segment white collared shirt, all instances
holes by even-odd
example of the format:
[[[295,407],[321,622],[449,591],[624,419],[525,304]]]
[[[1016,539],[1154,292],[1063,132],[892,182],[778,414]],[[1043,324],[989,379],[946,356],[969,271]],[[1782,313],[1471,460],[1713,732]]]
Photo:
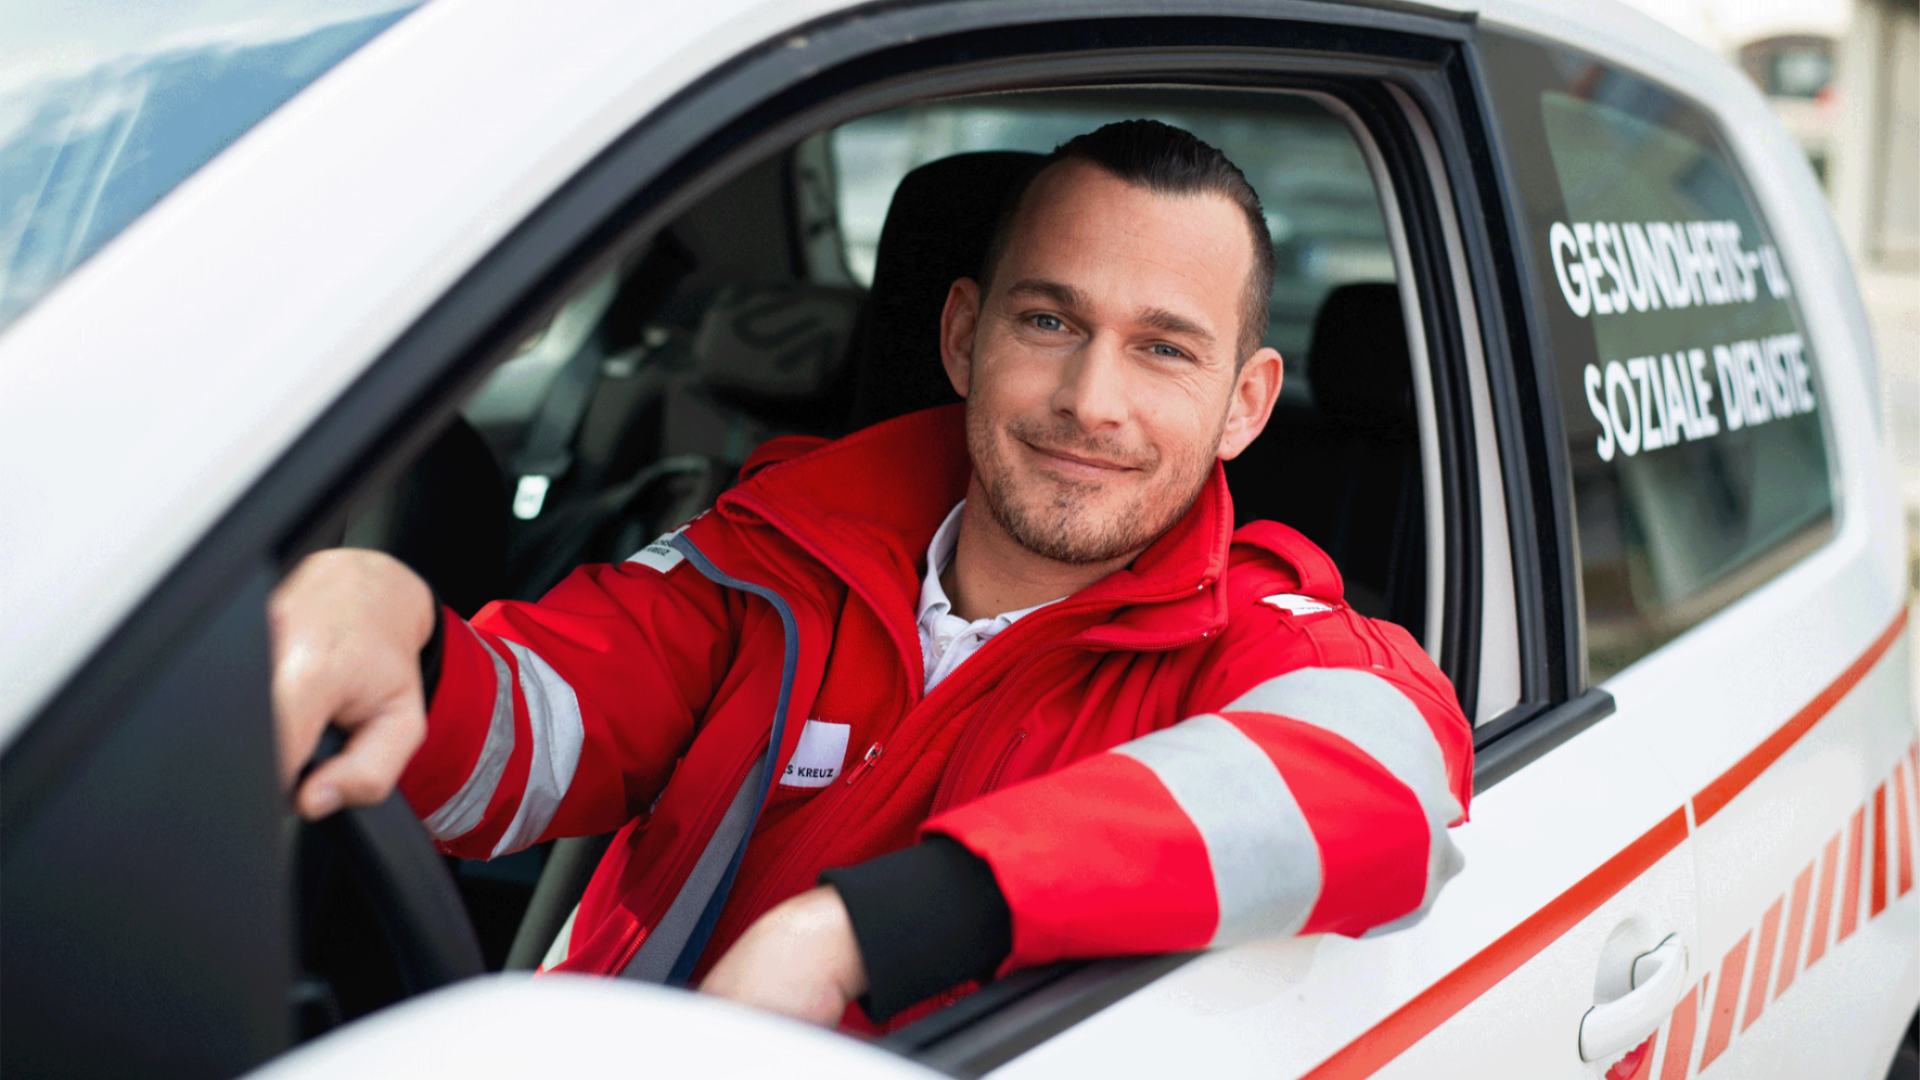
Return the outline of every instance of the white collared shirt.
[[[929,693],[989,640],[1019,619],[1064,597],[1027,608],[971,622],[952,614],[952,606],[940,582],[940,575],[954,557],[965,504],[964,499],[954,507],[932,538],[927,555],[927,571],[922,583],[919,602],[918,627],[925,669],[925,691]]]

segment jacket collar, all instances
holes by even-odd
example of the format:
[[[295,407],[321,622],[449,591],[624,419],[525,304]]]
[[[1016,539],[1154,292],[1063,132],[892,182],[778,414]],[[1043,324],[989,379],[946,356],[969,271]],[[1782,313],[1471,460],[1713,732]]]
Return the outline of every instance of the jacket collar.
[[[743,483],[721,497],[717,508],[724,517],[743,522],[762,521],[791,538],[872,602],[891,623],[896,616],[911,626],[927,546],[942,520],[967,491],[971,468],[965,445],[964,403],[908,414],[823,445],[811,439],[776,439],[757,452],[743,470]],[[1226,614],[1224,576],[1233,535],[1233,510],[1223,471],[1217,463],[1192,508],[1131,564],[1061,603],[1088,616],[1088,638],[1119,647],[1167,647],[1225,626]]]

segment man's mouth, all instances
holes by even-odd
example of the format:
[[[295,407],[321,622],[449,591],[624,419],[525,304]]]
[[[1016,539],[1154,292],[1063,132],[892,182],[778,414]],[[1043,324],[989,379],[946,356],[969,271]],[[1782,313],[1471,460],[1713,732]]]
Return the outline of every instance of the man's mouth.
[[[1138,467],[1109,459],[1055,448],[1040,446],[1026,441],[1028,448],[1034,451],[1048,465],[1058,471],[1071,475],[1094,477],[1110,477],[1124,472],[1137,471]]]

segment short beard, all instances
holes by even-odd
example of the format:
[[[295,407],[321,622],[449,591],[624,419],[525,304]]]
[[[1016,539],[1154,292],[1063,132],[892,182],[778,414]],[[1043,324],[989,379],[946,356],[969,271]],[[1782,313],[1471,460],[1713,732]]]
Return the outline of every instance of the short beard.
[[[1012,467],[999,459],[992,423],[969,403],[967,421],[969,449],[981,486],[988,510],[999,525],[1017,544],[1047,559],[1075,566],[1112,562],[1146,548],[1182,518],[1197,499],[1211,472],[1214,456],[1197,454],[1173,462],[1159,486],[1139,492],[1133,502],[1106,520],[1092,520],[1085,507],[1096,486],[1054,481],[1052,495],[1039,506],[1024,504],[1016,497]],[[1016,419],[1006,424],[1007,435],[1037,447],[1120,461],[1152,471],[1160,459],[1143,460],[1106,440],[1086,437],[1072,421],[1062,417],[1050,425]],[[1154,495],[1165,492],[1172,497],[1156,500]],[[1218,445],[1218,430],[1211,445]]]

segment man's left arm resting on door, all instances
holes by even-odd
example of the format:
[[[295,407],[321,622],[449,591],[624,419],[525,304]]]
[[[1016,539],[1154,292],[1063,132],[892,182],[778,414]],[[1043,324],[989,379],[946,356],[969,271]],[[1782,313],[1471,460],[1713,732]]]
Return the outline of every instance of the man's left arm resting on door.
[[[1404,630],[1339,609],[1300,617],[1256,603],[1241,613],[1203,664],[1191,716],[1163,729],[943,813],[927,821],[922,832],[954,840],[990,867],[1011,914],[1011,944],[1001,972],[1062,959],[1189,950],[1289,934],[1332,932],[1353,936],[1417,922],[1463,862],[1446,829],[1464,818],[1471,787],[1471,734],[1449,683]]]

